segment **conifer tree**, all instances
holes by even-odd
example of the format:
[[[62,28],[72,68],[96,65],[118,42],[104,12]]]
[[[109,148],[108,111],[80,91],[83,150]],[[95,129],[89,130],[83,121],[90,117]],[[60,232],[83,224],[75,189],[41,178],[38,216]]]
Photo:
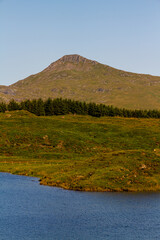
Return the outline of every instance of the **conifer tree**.
[[[49,98],[45,101],[44,105],[45,113],[46,116],[50,116],[54,115],[54,111],[53,102],[51,98]]]
[[[7,105],[3,102],[1,102],[0,105],[0,112],[4,112],[3,113],[7,110]]]
[[[9,102],[7,109],[8,107],[8,111],[10,111],[19,110],[20,108],[19,104],[13,99]]]
[[[44,103],[42,99],[40,97],[37,101],[36,106],[36,115],[39,116],[44,116],[45,114]]]

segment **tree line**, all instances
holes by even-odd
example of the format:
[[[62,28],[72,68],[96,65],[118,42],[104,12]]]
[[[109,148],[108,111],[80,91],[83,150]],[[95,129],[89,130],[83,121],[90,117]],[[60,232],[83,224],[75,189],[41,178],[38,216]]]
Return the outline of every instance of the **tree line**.
[[[69,114],[90,115],[95,117],[108,116],[115,116],[133,118],[160,118],[160,111],[158,110],[131,110],[123,108],[119,108],[111,106],[108,106],[103,104],[89,103],[67,99],[58,98],[54,99],[49,98],[46,100],[42,100],[41,98],[39,99],[21,101],[20,103],[15,101],[16,100],[12,100],[11,99],[9,103],[0,102],[0,112],[19,110],[26,110],[38,116],[43,116],[62,115]]]

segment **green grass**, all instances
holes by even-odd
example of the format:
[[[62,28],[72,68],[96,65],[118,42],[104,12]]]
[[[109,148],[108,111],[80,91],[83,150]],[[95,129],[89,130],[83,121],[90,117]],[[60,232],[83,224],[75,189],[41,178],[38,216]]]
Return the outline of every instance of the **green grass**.
[[[68,115],[64,116],[38,117],[25,111],[17,111],[0,114],[0,171],[9,172],[15,174],[20,174],[39,177],[41,184],[62,187],[68,189],[88,191],[160,191],[160,120],[154,119],[134,119],[105,117],[101,118],[96,118],[88,116]]]

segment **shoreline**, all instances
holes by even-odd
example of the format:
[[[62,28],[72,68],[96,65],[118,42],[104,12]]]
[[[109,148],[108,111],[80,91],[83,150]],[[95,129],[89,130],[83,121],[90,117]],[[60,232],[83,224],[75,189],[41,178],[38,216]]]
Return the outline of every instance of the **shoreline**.
[[[141,191],[137,190],[122,189],[118,190],[114,189],[103,189],[98,187],[93,189],[93,188],[83,188],[74,187],[76,188],[71,188],[64,183],[60,184],[54,183],[48,184],[42,181],[44,180],[40,178],[41,177],[25,174],[16,173],[8,172],[0,172],[0,173],[4,173],[14,175],[21,176],[25,177],[36,178],[39,185],[51,187],[62,188],[60,189],[71,191],[88,192],[103,193],[107,192],[116,193],[160,193],[160,187],[159,190],[149,190],[149,189]]]

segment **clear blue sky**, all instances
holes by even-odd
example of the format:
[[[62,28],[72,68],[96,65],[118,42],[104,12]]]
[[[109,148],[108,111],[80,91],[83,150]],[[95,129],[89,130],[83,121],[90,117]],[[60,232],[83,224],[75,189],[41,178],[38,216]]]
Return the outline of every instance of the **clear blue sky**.
[[[32,74],[39,72],[49,65],[50,63],[67,54],[79,54],[83,56],[117,68],[129,71],[141,73],[147,73],[160,76],[160,0],[0,0],[0,85],[9,85]]]

